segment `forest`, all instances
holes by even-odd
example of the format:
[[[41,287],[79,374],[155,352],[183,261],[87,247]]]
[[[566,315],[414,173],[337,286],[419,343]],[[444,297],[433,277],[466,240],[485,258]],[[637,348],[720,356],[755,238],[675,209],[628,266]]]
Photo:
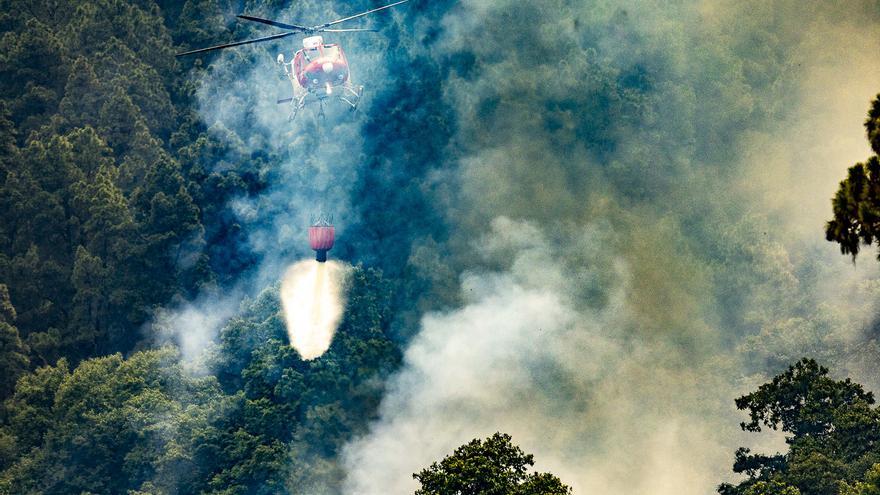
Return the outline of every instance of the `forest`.
[[[387,280],[376,269],[358,269],[349,289],[356,293],[330,354],[320,361],[303,362],[287,344],[275,286],[266,288],[227,323],[209,358],[211,376],[196,376],[183,369],[176,348],[161,343],[150,326],[156,309],[202,290],[222,290],[254,263],[250,254],[239,247],[240,229],[224,206],[232,196],[255,194],[266,187],[264,173],[269,157],[238,155],[228,141],[210,133],[195,115],[192,84],[172,54],[181,44],[206,37],[199,22],[210,3],[107,2],[3,2],[3,52],[0,72],[3,152],[0,158],[0,272],[2,303],[2,427],[0,431],[0,493],[301,493],[306,484],[339,480],[335,456],[344,439],[363,429],[381,394],[381,379],[399,363],[399,350],[387,336],[391,293]],[[235,160],[225,172],[213,169],[219,158]]]
[[[722,495],[880,495],[880,411],[870,388],[880,386],[877,311],[880,277],[873,272],[830,289],[822,284],[880,241],[880,94],[864,101],[859,119],[872,155],[849,167],[835,195],[818,199],[825,230],[808,231],[809,244],[788,216],[802,207],[775,193],[782,184],[748,180],[756,170],[735,152],[778,138],[777,130],[797,118],[804,78],[801,19],[860,28],[867,39],[879,42],[880,4],[865,1],[846,7],[776,5],[800,13],[751,17],[744,27],[709,21],[680,39],[675,23],[693,13],[683,5],[649,29],[633,9],[553,0],[552,5],[414,0],[394,15],[373,20],[378,38],[343,38],[368,87],[370,103],[342,123],[289,122],[266,90],[276,52],[252,47],[220,56],[175,58],[177,52],[267,33],[231,19],[238,13],[335,18],[382,4],[374,1],[88,0],[64,2],[0,0],[0,495],[347,494],[379,493],[537,495],[642,493],[644,485],[600,462],[641,465],[663,424],[709,418],[694,431],[719,430],[721,446],[774,434],[781,453],[743,447],[706,456],[672,441],[668,458],[689,450],[705,461],[727,460],[685,491],[656,492],[690,494],[708,486]],[[340,205],[345,237],[332,255],[351,263],[346,309],[329,351],[318,359],[304,361],[290,344],[279,296],[278,268],[307,254],[292,233],[317,197]],[[175,317],[193,305],[206,314],[226,306],[212,334],[203,321]],[[725,14],[746,19],[749,8],[725,5]],[[858,269],[868,271],[879,262],[863,254]],[[826,259],[812,240],[838,252]],[[520,45],[519,57],[497,48]]]

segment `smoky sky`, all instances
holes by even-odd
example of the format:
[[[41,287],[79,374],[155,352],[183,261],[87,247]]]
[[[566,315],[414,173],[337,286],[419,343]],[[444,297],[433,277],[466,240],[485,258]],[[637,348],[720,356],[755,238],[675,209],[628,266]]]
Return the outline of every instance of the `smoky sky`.
[[[869,153],[860,125],[880,72],[875,55],[880,33],[877,2],[838,6],[789,2],[494,2],[463,1],[411,23],[415,36],[405,45],[414,61],[423,56],[448,70],[439,90],[455,121],[450,139],[424,187],[434,208],[443,213],[446,235],[428,266],[457,274],[460,283],[442,286],[460,306],[426,313],[370,435],[353,442],[347,452],[349,493],[403,493],[415,488],[410,474],[473,438],[505,430],[580,493],[706,493],[729,476],[731,452],[739,445],[778,447],[772,439],[751,439],[739,433],[732,399],[802,355],[814,356],[871,384],[876,356],[868,329],[875,310],[876,265],[862,262],[854,267],[821,238],[829,199],[845,168]]]
[[[829,199],[846,168],[869,154],[861,125],[870,100],[880,89],[880,4],[876,2],[712,1],[670,2],[418,0],[369,21],[381,34],[341,38],[356,79],[368,88],[360,115],[331,110],[323,123],[306,113],[290,124],[275,102],[287,90],[273,62],[282,45],[248,47],[213,57],[211,70],[197,82],[203,121],[247,155],[272,157],[267,190],[231,203],[256,258],[254,286],[273,283],[287,263],[306,255],[305,228],[315,209],[334,213],[339,236],[331,256],[381,269],[396,288],[394,335],[406,350],[405,365],[390,382],[379,420],[346,450],[348,493],[405,493],[413,489],[412,473],[475,437],[504,430],[579,493],[707,494],[728,474],[734,448],[767,442],[740,434],[732,399],[801,356],[809,355],[870,385],[880,385],[870,372],[878,361],[871,331],[878,284],[876,263],[868,257],[854,265],[823,240],[822,225],[830,214]],[[331,19],[379,5],[363,2],[300,2],[286,9],[246,4],[244,10],[290,21]],[[265,33],[247,26],[240,34]]]

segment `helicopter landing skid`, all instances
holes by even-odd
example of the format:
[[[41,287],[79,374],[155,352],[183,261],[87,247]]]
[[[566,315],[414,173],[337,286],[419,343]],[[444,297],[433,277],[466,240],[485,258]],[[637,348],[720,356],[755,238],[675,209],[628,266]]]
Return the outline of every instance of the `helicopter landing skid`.
[[[292,111],[288,118],[288,122],[293,121],[301,109],[305,107],[306,103],[306,98],[307,94],[304,93],[296,97],[281,100],[277,100],[279,104],[289,102],[291,101]]]
[[[356,111],[363,95],[364,87],[362,86],[356,86],[349,84],[344,84],[342,94],[338,96],[338,99],[344,102],[350,106],[352,111]]]
[[[357,110],[365,88],[361,85],[356,86],[350,84],[346,84],[340,87],[342,90],[335,98],[347,104],[352,112]],[[298,114],[310,101],[308,98],[311,93],[302,93],[296,96],[277,100],[277,104],[291,103],[292,111],[288,118],[289,122],[294,120]],[[316,100],[319,105],[319,112],[318,117],[324,118],[324,100],[330,98],[325,96],[319,96]]]

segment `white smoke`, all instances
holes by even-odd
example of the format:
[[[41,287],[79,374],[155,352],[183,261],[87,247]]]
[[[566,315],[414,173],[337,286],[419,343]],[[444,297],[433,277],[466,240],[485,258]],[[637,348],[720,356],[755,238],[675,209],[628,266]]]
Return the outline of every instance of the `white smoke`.
[[[711,185],[720,171],[709,163],[689,162],[688,142],[706,140],[702,127],[716,119],[748,125],[747,114],[774,101],[773,94],[748,94],[737,66],[762,71],[772,53],[741,61],[741,49],[713,55],[715,48],[750,40],[750,32],[808,36],[802,55],[785,61],[792,72],[804,62],[818,67],[793,99],[801,105],[786,133],[764,128],[740,137],[740,149],[720,149],[744,161],[731,170],[712,205],[727,211],[744,202],[783,218],[767,229],[791,243],[757,242],[752,258],[786,274],[742,275],[750,297],[739,307],[771,322],[784,322],[801,313],[784,296],[806,294],[850,299],[854,288],[840,282],[846,260],[835,255],[816,282],[807,282],[818,244],[825,253],[835,248],[821,240],[821,223],[828,211],[828,197],[847,166],[867,149],[858,125],[877,81],[877,63],[862,55],[877,41],[877,28],[841,23],[834,31],[819,3],[783,2],[550,2],[546,4],[491,0],[461,0],[446,18],[418,18],[409,44],[440,59],[463,48],[477,55],[480,72],[437,81],[457,115],[458,135],[449,148],[459,151],[437,175],[446,188],[459,190],[455,224],[466,238],[496,217],[484,244],[490,268],[474,269],[462,276],[463,307],[453,313],[429,315],[408,349],[404,368],[393,381],[371,434],[350,445],[346,452],[348,494],[408,493],[415,487],[410,475],[473,438],[504,430],[537,459],[539,469],[556,473],[579,493],[709,494],[729,471],[733,448],[755,440],[739,438],[731,399],[760,383],[760,377],[743,378],[742,355],[718,345],[719,336],[738,331],[721,325],[718,306],[738,303],[713,299],[718,276],[734,276],[692,254],[683,211],[704,208],[701,176]],[[325,201],[344,225],[358,215],[349,198],[358,170],[363,140],[355,121],[330,119],[322,126],[304,117],[289,125],[274,103],[280,83],[272,80],[274,51],[253,47],[225,54],[198,92],[205,122],[236,130],[246,151],[288,149],[294,159],[273,165],[279,177],[261,197],[238,200],[235,208],[254,248],[261,256],[259,281],[276,280],[290,256],[277,254],[278,246],[305,246],[305,221],[317,201]],[[651,119],[664,121],[673,142],[654,143],[654,129],[622,128],[616,163],[591,163],[591,154],[569,143],[586,142],[577,127],[581,113],[602,112],[590,106],[596,60],[652,60],[654,54],[668,56],[665,78],[693,82],[692,93],[660,79],[656,91],[670,98]],[[617,197],[599,168],[682,182],[681,194],[639,210]],[[353,66],[369,91],[388,82],[380,37],[345,41]],[[802,339],[779,330],[797,324],[764,326],[755,348],[793,346],[792,356],[803,356]],[[307,294],[284,297],[289,329],[313,328]],[[333,333],[306,331],[298,337],[302,353],[321,354]],[[605,221],[617,223],[612,243],[591,238],[586,231]],[[608,297],[604,304],[589,305],[578,297],[592,287]],[[571,230],[585,237],[560,247],[546,242]],[[439,21],[448,34],[438,44],[422,44]],[[546,101],[565,103],[552,112],[557,129],[548,132]],[[602,251],[620,251],[623,261],[602,259]],[[721,222],[715,236],[737,237]],[[784,293],[773,283],[780,278],[792,281]],[[242,75],[248,54],[259,61]],[[640,189],[619,186],[626,196],[638,196]],[[780,17],[783,29],[763,26]],[[528,222],[506,220],[499,215],[532,219]],[[590,36],[600,37],[597,50],[591,46]],[[201,308],[189,317],[200,323]]]
[[[323,263],[312,260],[303,260],[289,267],[283,277],[280,292],[281,301],[285,316],[290,343],[305,361],[317,358],[324,354],[329,348],[345,308],[344,287],[348,266],[332,260]]]
[[[718,466],[725,466],[729,452],[717,448],[720,440],[732,432],[728,425],[695,420],[717,404],[700,404],[700,391],[691,387],[701,372],[651,368],[653,364],[666,360],[674,362],[677,350],[663,345],[647,346],[610,331],[632,325],[625,301],[628,296],[627,270],[620,263],[613,266],[619,283],[606,307],[598,312],[581,308],[571,297],[583,277],[572,277],[553,249],[531,224],[498,218],[484,244],[488,256],[514,251],[512,267],[508,272],[467,273],[463,278],[462,291],[468,303],[455,313],[426,315],[422,329],[405,354],[405,368],[393,381],[381,410],[382,419],[368,436],[350,445],[344,457],[349,470],[345,493],[362,495],[412,492],[417,486],[410,476],[465,442],[500,430],[511,434],[517,444],[536,456],[538,469],[554,472],[579,493],[626,494],[705,494],[717,481]],[[598,242],[587,235],[582,243]]]
[[[196,301],[184,303],[176,307],[159,309],[153,319],[152,328],[161,341],[175,343],[180,350],[182,363],[192,370],[200,372],[205,371],[200,361],[204,352],[214,340],[222,327],[238,310],[242,295],[237,291],[231,291],[224,295],[214,293],[204,294]]]
[[[503,430],[536,459],[538,470],[553,472],[580,494],[703,495],[729,478],[734,449],[742,444],[770,454],[780,447],[777,437],[754,438],[739,431],[733,399],[767,378],[750,375],[778,353],[784,362],[821,351],[840,357],[843,341],[833,332],[843,327],[856,335],[873,315],[848,312],[845,302],[863,291],[857,286],[877,279],[876,265],[853,270],[822,237],[822,222],[830,214],[829,197],[853,160],[867,155],[867,147],[860,127],[880,65],[862,54],[877,42],[880,29],[856,13],[867,1],[847,10],[816,2],[807,13],[795,2],[550,2],[539,7],[526,2],[463,0],[441,21],[447,34],[430,53],[439,59],[466,46],[477,70],[442,81],[446,97],[457,112],[456,163],[438,174],[456,193],[441,199],[463,237],[470,239],[494,218],[492,232],[479,243],[488,260],[462,275],[463,307],[451,313],[427,315],[406,352],[403,370],[392,380],[372,432],[347,446],[346,494],[411,493],[417,486],[410,476],[467,442]],[[665,96],[655,118],[664,125],[622,127],[610,163],[594,163],[581,125],[593,111],[590,93],[595,61],[611,60],[612,71],[655,59],[669,63],[651,84]],[[667,180],[676,186],[642,207],[630,200]],[[749,84],[753,65],[779,78],[773,85]],[[692,146],[728,154],[732,165],[720,170],[714,156],[691,152]],[[789,118],[758,125],[757,109]],[[694,209],[712,226],[699,234],[693,230]],[[786,53],[779,68],[763,51],[770,47]],[[770,104],[797,106],[804,111],[776,111]],[[593,287],[598,295],[599,304],[581,296]],[[595,229],[611,231],[604,240],[590,237]],[[707,245],[731,252],[704,254]],[[784,41],[759,39],[768,32]],[[671,82],[687,80],[687,91]],[[551,52],[528,49],[552,46]]]

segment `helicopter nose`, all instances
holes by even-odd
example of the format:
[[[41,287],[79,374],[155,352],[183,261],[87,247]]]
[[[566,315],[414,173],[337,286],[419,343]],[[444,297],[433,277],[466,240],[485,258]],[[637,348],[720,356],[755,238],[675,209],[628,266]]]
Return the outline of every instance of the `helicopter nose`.
[[[334,65],[332,62],[327,62],[322,65],[322,68],[325,73],[329,73],[333,71]]]

